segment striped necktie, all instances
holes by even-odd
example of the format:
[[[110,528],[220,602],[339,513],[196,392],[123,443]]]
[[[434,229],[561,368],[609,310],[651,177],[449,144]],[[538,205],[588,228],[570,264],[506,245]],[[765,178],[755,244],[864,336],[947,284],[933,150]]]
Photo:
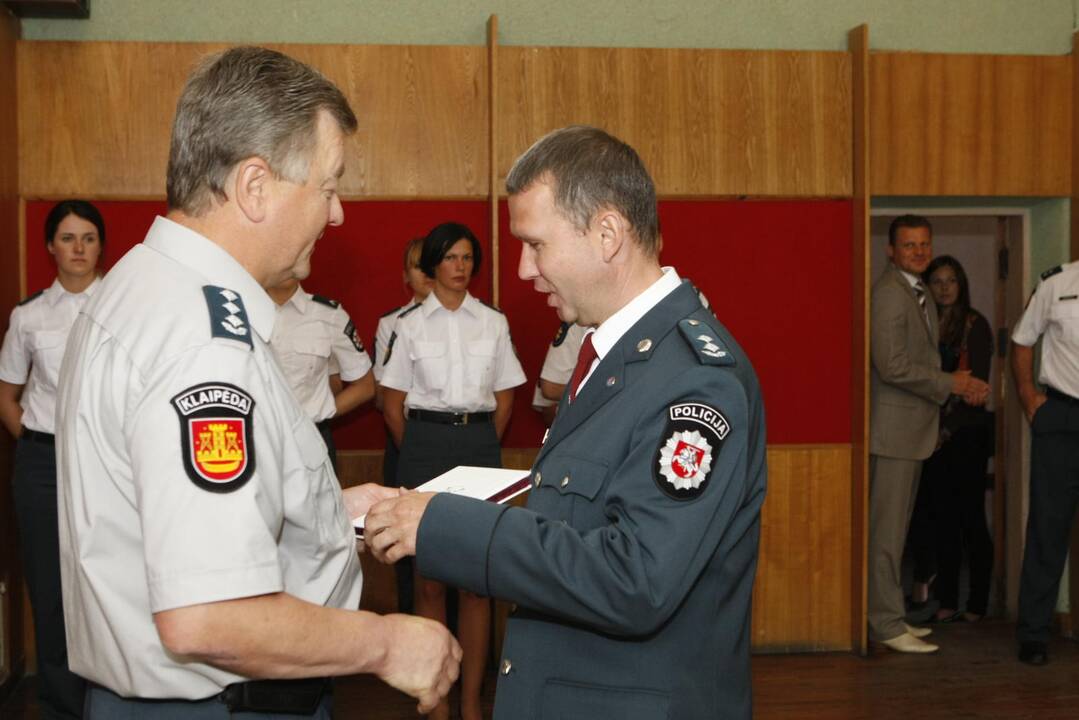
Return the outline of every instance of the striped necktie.
[[[930,323],[927,307],[926,289],[923,283],[919,280],[914,286],[913,288],[925,321],[928,327]]]

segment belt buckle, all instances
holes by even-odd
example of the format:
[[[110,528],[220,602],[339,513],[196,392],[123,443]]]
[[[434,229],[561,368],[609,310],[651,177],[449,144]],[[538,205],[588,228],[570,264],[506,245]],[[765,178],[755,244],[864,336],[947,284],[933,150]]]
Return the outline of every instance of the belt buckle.
[[[460,413],[458,417],[453,424],[456,425],[467,425],[469,422],[469,412]]]

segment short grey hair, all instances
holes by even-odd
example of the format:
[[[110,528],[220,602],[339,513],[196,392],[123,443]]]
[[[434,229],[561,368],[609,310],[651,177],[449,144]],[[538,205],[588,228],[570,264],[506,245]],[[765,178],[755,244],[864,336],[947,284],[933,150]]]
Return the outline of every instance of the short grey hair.
[[[536,142],[515,162],[506,179],[507,194],[513,195],[523,192],[536,182],[551,182],[556,207],[582,232],[587,231],[596,212],[605,208],[618,210],[632,226],[639,244],[649,255],[658,256],[660,236],[655,186],[641,159],[632,147],[604,131],[594,127],[576,125],[553,131]]]
[[[179,98],[173,124],[167,174],[168,207],[196,217],[208,210],[212,199],[226,200],[225,182],[234,165],[245,158],[258,156],[267,162],[274,174],[291,182],[306,182],[315,140],[319,111],[327,111],[347,135],[355,131],[358,122],[342,92],[318,71],[282,53],[258,47],[236,47],[208,57],[191,74]]]

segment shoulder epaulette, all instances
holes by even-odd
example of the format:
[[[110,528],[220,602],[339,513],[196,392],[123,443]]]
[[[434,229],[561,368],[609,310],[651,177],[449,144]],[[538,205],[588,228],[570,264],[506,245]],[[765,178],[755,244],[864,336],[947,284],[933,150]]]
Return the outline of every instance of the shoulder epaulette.
[[[679,328],[684,338],[697,355],[700,362],[709,365],[730,366],[735,364],[735,360],[722,340],[714,330],[706,322],[690,317],[682,319],[679,323]]]
[[[205,285],[203,290],[209,313],[212,337],[229,339],[245,343],[253,350],[253,341],[251,335],[251,329],[241,296],[234,291],[219,286]]]
[[[551,345],[554,347],[559,347],[566,339],[571,324],[567,322],[562,322],[557,330]]]
[[[500,314],[504,314],[504,312],[498,308],[485,301],[481,300],[479,302],[490,309]]]
[[[27,304],[31,302],[41,296],[45,291],[43,289],[32,294],[24,299],[18,303],[18,306],[22,306]]]
[[[314,293],[311,297],[312,300],[316,302],[330,307],[335,309],[339,307],[340,303],[337,301]]]
[[[1046,280],[1051,277],[1063,271],[1063,265],[1058,265],[1043,272],[1040,276],[1042,280]]]
[[[404,317],[413,312],[417,309],[421,307],[421,304],[417,303],[408,308],[400,313],[397,317],[399,319]]]
[[[380,316],[380,319],[384,318],[403,312],[412,307],[413,306],[407,305],[405,306],[399,306],[387,311]]]

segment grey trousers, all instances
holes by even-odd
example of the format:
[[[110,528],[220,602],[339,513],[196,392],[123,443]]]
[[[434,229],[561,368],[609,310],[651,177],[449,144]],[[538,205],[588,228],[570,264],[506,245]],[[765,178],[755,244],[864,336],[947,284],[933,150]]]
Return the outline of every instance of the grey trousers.
[[[870,455],[868,570],[868,622],[871,638],[877,641],[889,640],[906,632],[904,625],[905,609],[901,578],[901,565],[906,536],[914,506],[922,464],[922,460],[909,460]]]

